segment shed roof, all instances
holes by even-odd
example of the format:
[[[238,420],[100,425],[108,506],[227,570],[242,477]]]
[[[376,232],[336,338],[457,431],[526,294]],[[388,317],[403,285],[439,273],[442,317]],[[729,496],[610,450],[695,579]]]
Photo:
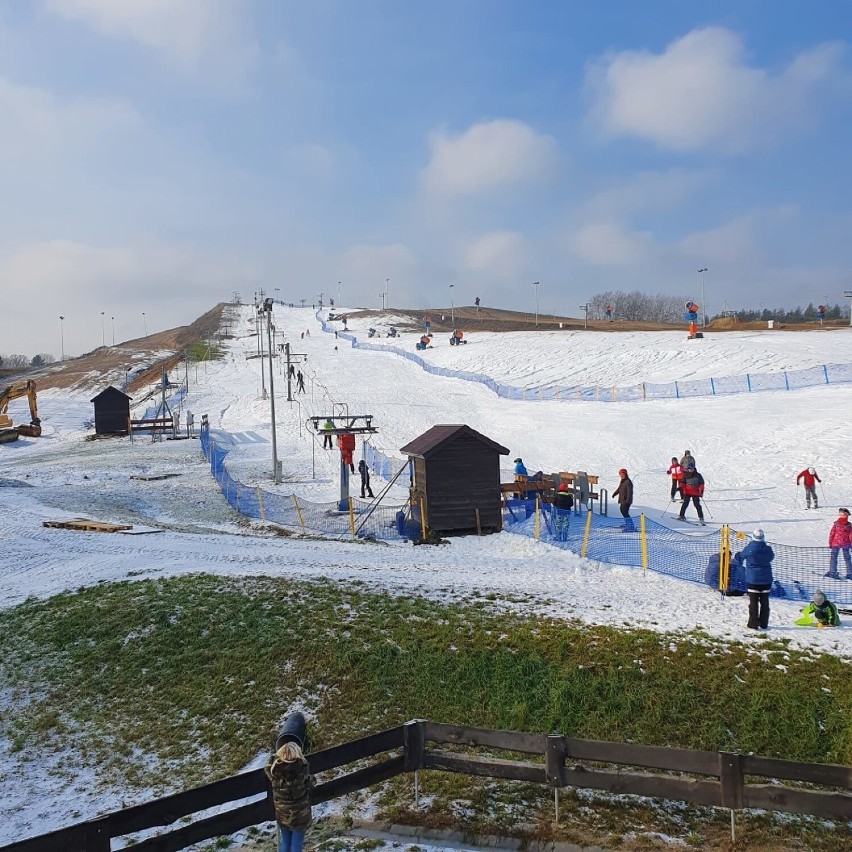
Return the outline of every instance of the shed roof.
[[[501,455],[508,455],[510,451],[501,445],[468,426],[463,424],[442,424],[434,426],[401,448],[400,451],[411,456],[425,458],[435,454],[445,444],[463,434],[470,435]]]
[[[93,403],[107,395],[113,396],[117,395],[121,397],[124,397],[129,400],[133,398],[110,385],[89,401]]]

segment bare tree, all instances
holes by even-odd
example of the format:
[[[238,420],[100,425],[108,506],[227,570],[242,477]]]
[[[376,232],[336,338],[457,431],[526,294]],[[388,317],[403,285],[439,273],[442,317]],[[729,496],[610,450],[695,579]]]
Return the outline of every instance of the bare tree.
[[[589,300],[590,310],[597,319],[603,319],[608,306],[613,306],[614,315],[617,319],[634,322],[649,322],[676,323],[682,320],[684,297],[659,294],[653,296],[637,291],[630,292],[618,291],[606,291],[595,295]]]

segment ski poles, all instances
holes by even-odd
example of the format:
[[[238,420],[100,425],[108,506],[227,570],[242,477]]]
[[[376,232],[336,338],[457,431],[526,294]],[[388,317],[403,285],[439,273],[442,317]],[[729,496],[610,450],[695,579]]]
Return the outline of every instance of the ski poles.
[[[668,503],[662,512],[661,512],[659,517],[663,517],[666,513],[667,512],[669,507],[672,503],[674,498],[670,496],[670,499]]]
[[[822,482],[820,482],[820,490],[822,494],[823,502],[824,506],[827,505],[826,502],[824,491],[822,484]]]
[[[711,512],[704,497],[702,496],[700,500],[704,507],[707,511],[710,517],[710,518],[714,518],[712,511]]]

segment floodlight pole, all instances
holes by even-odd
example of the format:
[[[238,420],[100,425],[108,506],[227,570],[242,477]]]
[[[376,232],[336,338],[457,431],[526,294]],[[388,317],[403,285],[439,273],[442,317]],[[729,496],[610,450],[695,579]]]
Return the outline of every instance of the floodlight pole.
[[[852,290],[844,291],[844,297],[849,298],[850,300],[850,327],[852,327]]]
[[[61,344],[61,359],[64,363],[65,358],[64,345],[64,321],[65,317],[62,315],[59,316],[60,322]]]
[[[389,283],[390,279],[386,277],[385,282],[385,302],[389,308]]]
[[[533,283],[535,294],[535,326],[538,327],[538,315],[539,309],[538,292],[539,282],[537,281]]]
[[[266,317],[267,335],[268,346],[270,354],[269,365],[270,408],[271,412],[272,445],[273,463],[273,482],[278,485],[281,480],[279,463],[277,453],[276,419],[274,389],[274,377],[272,353],[272,308],[273,300],[268,298],[264,304]]]
[[[258,329],[259,333],[258,336],[260,357],[260,361],[262,385],[262,399],[268,399],[265,382],[264,361],[263,331],[262,327]],[[264,307],[258,306],[256,313],[258,325],[265,312]]]
[[[454,284],[450,284],[449,286],[451,298],[451,322],[453,326],[455,326],[454,315],[454,307],[453,290]]]
[[[102,333],[102,346],[106,347],[105,346],[105,311],[100,312],[101,317]]]
[[[589,304],[588,303],[580,305],[580,309],[584,310],[584,329],[587,329],[587,324]]]

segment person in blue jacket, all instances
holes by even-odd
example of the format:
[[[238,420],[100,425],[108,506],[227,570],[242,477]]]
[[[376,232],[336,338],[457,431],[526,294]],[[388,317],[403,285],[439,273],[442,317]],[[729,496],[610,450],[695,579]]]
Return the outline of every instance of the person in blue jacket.
[[[766,630],[768,626],[769,612],[769,592],[772,587],[773,577],[771,564],[774,557],[774,550],[766,543],[763,529],[756,529],[751,535],[751,542],[738,554],[746,566],[745,577],[749,602],[749,613],[748,628]]]

